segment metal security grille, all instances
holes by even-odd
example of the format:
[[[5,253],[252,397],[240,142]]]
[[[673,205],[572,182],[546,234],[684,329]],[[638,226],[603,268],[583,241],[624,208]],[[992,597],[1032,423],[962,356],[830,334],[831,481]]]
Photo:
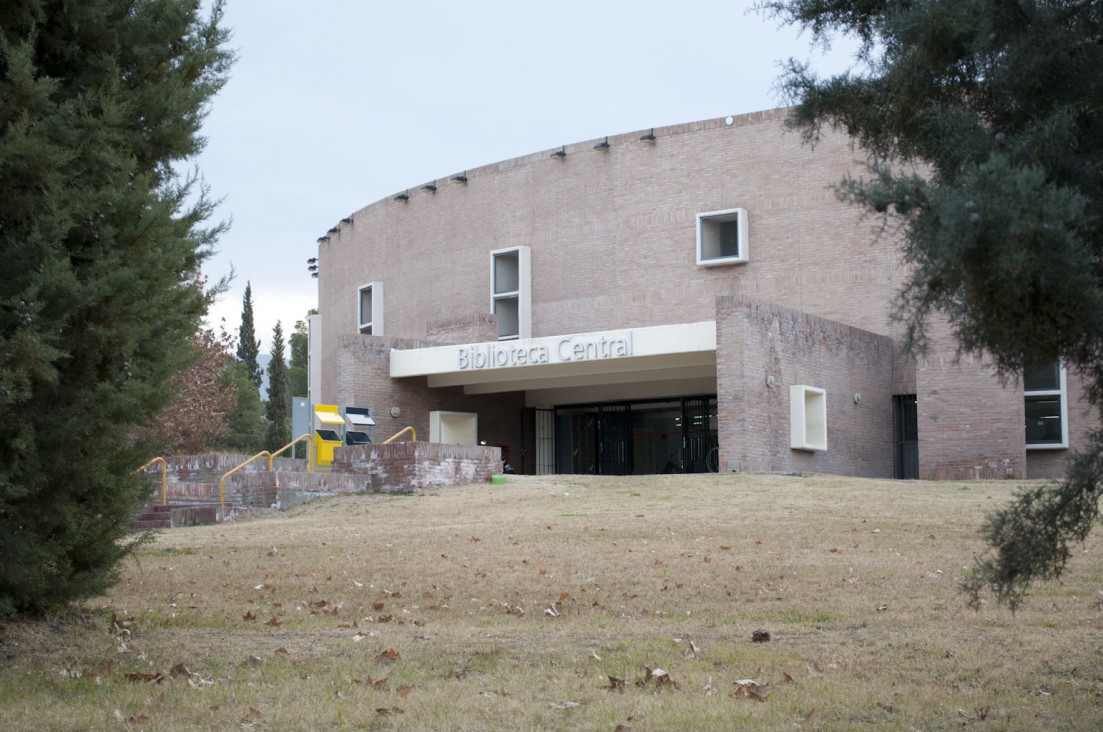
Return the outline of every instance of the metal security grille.
[[[555,412],[551,409],[535,409],[535,473],[538,475],[555,474]]]
[[[707,472],[706,459],[711,448],[709,413],[709,399],[699,398],[687,398],[682,400],[683,448],[683,460],[684,472],[694,473]]]
[[[893,399],[894,447],[894,474],[897,479],[919,479],[918,431],[917,395],[895,395]]]

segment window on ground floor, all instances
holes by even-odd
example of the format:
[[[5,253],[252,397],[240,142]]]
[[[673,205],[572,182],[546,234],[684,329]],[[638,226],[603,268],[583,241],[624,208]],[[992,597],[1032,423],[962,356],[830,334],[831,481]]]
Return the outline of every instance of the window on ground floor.
[[[1066,448],[1068,444],[1067,399],[1067,371],[1062,363],[1055,361],[1025,371],[1023,380],[1024,386],[1025,436],[1027,449],[1053,449]]]

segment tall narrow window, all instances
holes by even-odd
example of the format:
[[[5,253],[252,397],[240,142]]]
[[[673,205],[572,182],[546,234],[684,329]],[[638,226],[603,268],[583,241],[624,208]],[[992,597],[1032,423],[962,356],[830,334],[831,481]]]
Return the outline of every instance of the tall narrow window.
[[[1028,369],[1024,374],[1024,403],[1026,448],[1031,449],[1053,449],[1066,448],[1068,444],[1067,399],[1067,375],[1065,367],[1059,362],[1053,362],[1036,368]]]
[[[373,282],[361,286],[358,290],[358,328],[360,333],[366,335],[383,335],[383,284],[379,282]]]
[[[531,335],[530,249],[524,246],[491,251],[491,310],[498,318],[500,340],[527,338]]]

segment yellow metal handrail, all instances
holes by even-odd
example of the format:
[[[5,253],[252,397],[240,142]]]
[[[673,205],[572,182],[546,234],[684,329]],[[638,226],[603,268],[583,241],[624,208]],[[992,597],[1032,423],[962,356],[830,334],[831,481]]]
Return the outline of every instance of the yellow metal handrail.
[[[409,432],[412,434],[412,441],[417,441],[416,430],[411,426],[407,426],[380,444],[387,444],[392,442],[404,433]]]
[[[221,476],[220,484],[220,507],[224,509],[225,505],[225,484],[226,478],[261,457],[271,457],[271,453],[265,450],[258,453]]]
[[[167,505],[167,461],[162,457],[155,457],[135,470],[134,473],[140,472],[151,465],[158,462],[161,464],[162,505]]]
[[[273,469],[273,464],[274,458],[300,442],[306,440],[308,449],[308,472],[314,473],[313,443],[312,436],[309,432],[297,438],[270,455],[268,459],[268,469],[270,473]]]

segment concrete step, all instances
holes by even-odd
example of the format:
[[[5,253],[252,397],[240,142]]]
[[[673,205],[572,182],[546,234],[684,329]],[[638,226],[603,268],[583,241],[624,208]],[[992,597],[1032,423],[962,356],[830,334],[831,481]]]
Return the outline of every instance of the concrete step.
[[[164,506],[160,502],[147,505],[137,512],[132,520],[132,527],[136,530],[142,530],[188,526],[207,525],[219,522],[225,516],[236,514],[235,507],[231,504],[227,504],[224,509],[216,502],[170,503]]]

